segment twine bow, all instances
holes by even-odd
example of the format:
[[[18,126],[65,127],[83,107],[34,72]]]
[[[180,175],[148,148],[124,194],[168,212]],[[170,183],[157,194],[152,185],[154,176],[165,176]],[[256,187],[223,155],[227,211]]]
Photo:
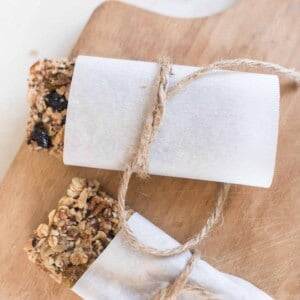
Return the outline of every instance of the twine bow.
[[[195,250],[202,240],[219,220],[229,193],[230,184],[226,183],[221,184],[217,195],[214,208],[204,227],[198,234],[183,244],[171,249],[163,250],[159,250],[145,245],[138,240],[133,233],[127,222],[126,201],[126,195],[131,176],[135,173],[142,178],[147,177],[149,149],[160,127],[164,117],[166,101],[193,81],[197,79],[206,72],[218,69],[226,69],[243,66],[261,69],[269,71],[275,74],[284,76],[296,82],[300,86],[300,73],[273,63],[247,59],[237,59],[221,61],[202,67],[193,73],[187,76],[168,91],[169,81],[169,77],[171,73],[171,66],[169,60],[163,59],[159,61],[160,69],[158,79],[156,99],[152,109],[147,118],[144,125],[137,150],[131,161],[126,167],[120,182],[118,193],[118,199],[120,220],[124,235],[131,246],[144,253],[162,257],[177,255],[191,249],[193,253],[182,272],[166,287],[155,293],[152,299],[155,300],[176,299],[177,296],[184,291],[194,293],[205,299],[217,299],[216,295],[208,291],[203,287],[194,285],[188,282],[188,278],[195,262],[200,255]]]

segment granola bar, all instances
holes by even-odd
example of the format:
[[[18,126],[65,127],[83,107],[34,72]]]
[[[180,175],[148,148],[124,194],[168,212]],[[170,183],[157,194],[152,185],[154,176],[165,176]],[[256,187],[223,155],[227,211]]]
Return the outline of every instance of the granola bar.
[[[58,157],[62,157],[64,138],[64,129],[66,117],[69,95],[70,86],[74,68],[74,61],[64,59],[62,60],[44,60],[36,62],[30,69],[28,99],[30,107],[30,116],[28,121],[26,134],[27,136],[27,142],[33,150],[46,150]]]
[[[24,247],[30,261],[37,264],[59,283],[63,283],[70,287],[74,285],[81,276],[106,247],[120,229],[119,220],[117,212],[117,202],[105,193],[99,189],[99,182],[79,178],[73,178],[72,182],[67,191],[67,195],[63,197],[59,200],[57,209],[52,210],[48,216],[48,223],[40,224],[34,232],[33,237],[28,241]]]

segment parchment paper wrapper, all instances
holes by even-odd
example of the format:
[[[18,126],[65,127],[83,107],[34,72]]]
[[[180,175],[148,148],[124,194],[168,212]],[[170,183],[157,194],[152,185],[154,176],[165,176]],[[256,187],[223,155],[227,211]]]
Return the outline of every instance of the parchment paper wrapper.
[[[129,300],[147,299],[156,291],[165,286],[177,276],[183,269],[189,258],[191,253],[187,251],[183,254],[170,257],[157,257],[139,252],[128,244],[120,231],[103,252],[77,282],[72,289],[75,293],[87,300],[105,299],[112,300],[118,299]],[[204,261],[199,259],[189,277],[189,282],[200,285],[217,294],[222,299],[235,300],[248,299],[250,300],[273,299],[250,283],[240,278],[220,272],[208,264]],[[180,244],[136,212],[129,219],[130,226],[137,238],[145,244],[161,250],[172,248]],[[182,293],[179,299],[198,299],[196,296],[190,293]]]
[[[204,75],[177,94],[167,103],[165,119],[150,150],[149,170],[151,174],[190,178],[266,187],[270,186],[273,176],[275,163],[278,129],[279,107],[279,85],[277,76],[238,72],[217,71]],[[71,88],[66,125],[65,137],[64,164],[116,170],[122,170],[128,161],[136,147],[146,115],[152,107],[155,94],[153,87],[158,71],[157,63],[79,56],[76,62]],[[194,67],[172,65],[171,86],[188,74],[198,69]]]

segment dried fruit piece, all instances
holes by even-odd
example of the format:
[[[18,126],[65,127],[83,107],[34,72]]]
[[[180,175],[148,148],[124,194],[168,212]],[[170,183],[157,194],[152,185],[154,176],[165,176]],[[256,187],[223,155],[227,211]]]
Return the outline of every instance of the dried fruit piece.
[[[40,122],[39,124],[36,124],[31,134],[31,139],[37,143],[37,145],[43,148],[49,148],[51,145],[51,141],[47,131]]]
[[[60,112],[67,108],[68,104],[68,101],[62,93],[62,95],[58,93],[54,90],[53,89],[50,93],[43,97],[47,105],[51,107],[54,111],[56,111]]]

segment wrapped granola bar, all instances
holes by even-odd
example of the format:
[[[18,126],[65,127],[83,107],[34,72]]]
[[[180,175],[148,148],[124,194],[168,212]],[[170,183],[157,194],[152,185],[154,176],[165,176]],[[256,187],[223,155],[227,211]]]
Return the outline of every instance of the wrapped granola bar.
[[[163,123],[153,144],[153,150],[149,158],[149,173],[155,175],[171,176],[265,187],[269,187],[273,179],[278,134],[279,100],[279,90],[278,77],[270,75],[240,72],[217,71],[205,74],[186,89],[175,95],[169,103]],[[151,109],[153,96],[156,88],[154,83],[158,69],[157,63],[86,56],[79,56],[75,62],[67,60],[45,60],[37,63],[30,69],[29,89],[30,117],[27,128],[27,141],[32,149],[47,151],[63,159],[64,163],[68,165],[117,170],[122,170],[125,162],[131,156],[145,118],[145,113]],[[171,88],[188,74],[195,72],[198,67],[172,65],[172,75],[169,79]],[[257,115],[258,104],[261,111]],[[262,145],[254,149],[252,145]]]
[[[191,255],[189,251],[170,257],[157,257],[138,251],[130,245],[124,236],[120,227],[116,201],[99,189],[99,182],[78,178],[74,178],[67,191],[66,195],[59,200],[57,208],[51,211],[48,216],[48,222],[39,225],[31,238],[24,247],[30,261],[36,264],[48,273],[56,282],[65,284],[85,300],[109,299],[139,300],[151,298],[155,293],[173,281],[184,268]],[[203,260],[199,259],[189,277],[190,283],[200,286],[205,290],[211,291],[213,295],[220,295],[221,299],[235,300],[244,299],[251,299],[271,300],[269,296],[245,280],[218,271]],[[135,236],[144,244],[160,250],[164,250],[176,247],[179,243],[139,214],[128,211],[128,223]],[[198,299],[189,293],[183,293],[181,299],[187,300]]]

